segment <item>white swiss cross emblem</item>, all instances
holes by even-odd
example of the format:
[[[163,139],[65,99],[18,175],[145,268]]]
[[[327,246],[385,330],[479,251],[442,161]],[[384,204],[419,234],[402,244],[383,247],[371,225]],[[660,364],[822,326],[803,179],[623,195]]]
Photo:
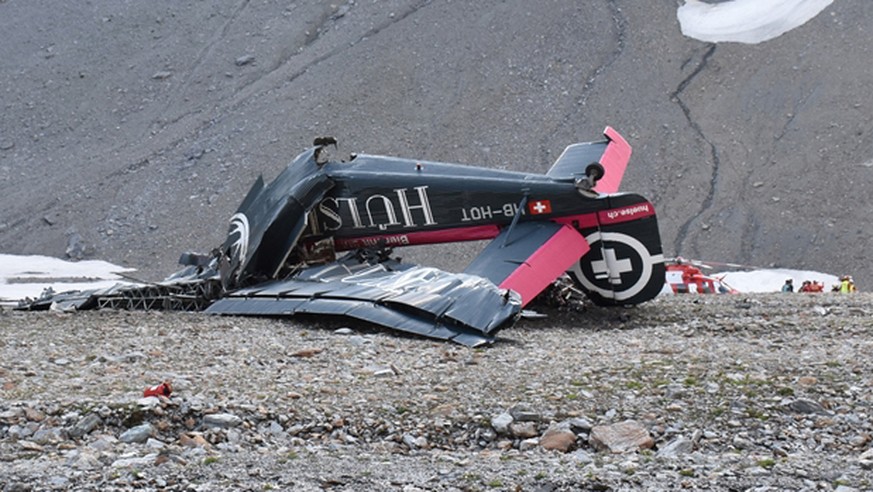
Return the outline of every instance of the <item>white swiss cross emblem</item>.
[[[602,280],[606,279],[611,285],[621,285],[621,274],[628,273],[633,271],[631,260],[627,258],[618,260],[615,249],[611,248],[603,248],[603,259],[592,261],[591,265],[595,278]]]
[[[528,206],[529,212],[533,215],[547,214],[552,212],[550,200],[537,200],[532,202]]]

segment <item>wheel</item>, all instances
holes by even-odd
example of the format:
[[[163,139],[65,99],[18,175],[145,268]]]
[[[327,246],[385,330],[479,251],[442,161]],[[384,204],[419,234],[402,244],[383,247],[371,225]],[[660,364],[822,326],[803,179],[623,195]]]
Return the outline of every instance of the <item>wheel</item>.
[[[593,162],[587,166],[585,172],[586,176],[593,180],[594,184],[595,183],[600,180],[605,174],[605,170],[603,166],[598,162]]]

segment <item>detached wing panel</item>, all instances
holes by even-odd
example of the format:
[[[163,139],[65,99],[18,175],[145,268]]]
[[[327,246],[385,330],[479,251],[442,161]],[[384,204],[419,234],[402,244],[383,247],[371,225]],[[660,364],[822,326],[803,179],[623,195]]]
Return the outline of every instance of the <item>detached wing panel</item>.
[[[317,314],[345,316],[374,323],[400,331],[434,338],[450,340],[471,346],[492,342],[497,331],[513,322],[521,308],[518,297],[500,289],[486,279],[391,261],[377,264],[361,263],[351,254],[330,264],[307,268],[294,277],[270,282],[233,292],[216,301],[206,311],[210,313],[232,315],[272,315]]]
[[[487,246],[464,272],[486,278],[504,289],[512,289],[521,295],[523,306],[527,304],[589,251],[590,247],[584,237],[571,226],[547,222],[525,222],[517,224],[514,228],[506,228]]]

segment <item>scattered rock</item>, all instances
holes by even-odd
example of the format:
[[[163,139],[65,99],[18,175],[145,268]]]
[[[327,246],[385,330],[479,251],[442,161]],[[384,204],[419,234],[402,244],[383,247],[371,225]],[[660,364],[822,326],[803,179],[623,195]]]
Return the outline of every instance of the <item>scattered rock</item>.
[[[372,340],[362,336],[358,335],[353,335],[348,338],[348,343],[353,346],[357,347],[361,347],[368,344],[372,344]]]
[[[293,357],[308,358],[313,357],[318,354],[319,354],[325,350],[322,348],[317,348],[311,347],[298,350],[290,354]]]
[[[82,237],[74,230],[68,230],[66,234],[67,238],[67,244],[65,250],[65,255],[69,258],[76,261],[84,259],[86,252],[86,245]]]
[[[539,438],[529,438],[522,440],[519,444],[519,451],[529,451],[539,446]]]
[[[155,461],[158,455],[156,452],[145,456],[126,456],[116,460],[111,463],[110,467],[115,468],[121,468],[144,469],[152,465]]]
[[[531,438],[539,435],[536,424],[535,422],[527,421],[523,421],[521,422],[512,422],[509,426],[510,433],[514,436],[520,438]]]
[[[16,423],[21,419],[25,417],[25,410],[22,408],[11,408],[11,409],[0,411],[0,422],[7,424],[11,424]]]
[[[673,458],[687,454],[691,452],[693,448],[693,442],[683,436],[679,436],[663,446],[658,450],[657,455],[661,457]]]
[[[100,425],[102,424],[102,419],[97,415],[92,413],[81,418],[78,422],[69,432],[70,437],[75,438],[80,438],[85,435],[90,433]]]
[[[492,427],[497,433],[502,434],[507,434],[509,431],[509,427],[513,422],[513,418],[508,412],[504,412],[492,418],[491,423]]]
[[[539,442],[540,446],[547,450],[554,450],[566,453],[572,448],[576,441],[576,434],[566,428],[552,427],[547,430],[541,437]]]
[[[41,422],[46,419],[45,413],[39,410],[27,406],[24,410],[24,415],[27,420],[33,422]]]
[[[242,423],[242,419],[234,414],[226,413],[217,413],[203,416],[203,424],[208,427],[230,428],[238,426]]]
[[[131,352],[117,356],[112,356],[106,357],[107,360],[118,363],[133,364],[144,360],[148,358],[145,353],[139,352]]]
[[[791,411],[802,414],[828,414],[829,412],[820,404],[811,400],[801,399],[791,401],[788,405],[788,407]]]
[[[615,424],[602,426],[596,426],[592,428],[589,438],[590,445],[596,449],[602,451],[607,451],[611,453],[624,453],[636,451],[643,449],[651,449],[654,445],[654,440],[646,429],[642,425],[635,421],[630,420]]]
[[[130,443],[142,443],[146,442],[148,438],[152,436],[154,429],[150,423],[145,423],[127,430],[118,437],[121,442]]]
[[[372,332],[360,346],[307,326],[305,337],[292,322],[277,330],[275,320],[204,317],[196,314],[105,312],[63,315],[1,311],[0,380],[18,382],[0,397],[0,474],[10,483],[29,483],[34,490],[54,489],[50,480],[67,480],[66,490],[100,482],[108,489],[189,490],[198,486],[270,489],[318,489],[317,476],[340,477],[348,487],[385,490],[446,489],[516,490],[748,488],[752,484],[772,490],[813,490],[818,482],[863,488],[873,466],[865,384],[873,375],[863,362],[869,311],[865,300],[831,304],[840,317],[839,330],[804,307],[822,300],[753,298],[748,311],[734,309],[736,300],[726,297],[695,304],[683,299],[658,299],[650,312],[636,307],[634,318],[646,327],[585,332],[586,360],[577,362],[579,344],[567,338],[572,331],[516,326],[513,334],[526,342],[472,350]],[[141,399],[141,382],[171,377],[185,388],[168,400]],[[636,435],[604,443],[603,431],[633,424],[594,425],[592,423],[634,421]],[[312,344],[332,343],[320,356],[298,358],[290,356]],[[811,374],[829,379],[827,386],[807,379]],[[751,358],[748,354],[767,349],[767,358]],[[479,361],[475,368],[464,363],[475,354]],[[713,336],[718,338],[718,358],[713,357]],[[676,328],[676,318],[694,329]],[[657,452],[644,451],[655,440]],[[381,370],[392,377],[371,377]]]
[[[510,409],[509,412],[513,419],[518,422],[539,422],[541,419],[541,415],[525,404],[517,404]]]
[[[44,447],[32,441],[24,440],[19,440],[18,445],[24,450],[41,452],[44,451]]]
[[[67,439],[67,435],[65,429],[54,427],[50,427],[46,428],[42,428],[34,432],[31,438],[34,442],[44,445],[49,444],[56,444]]]
[[[575,462],[579,465],[586,465],[594,462],[594,459],[589,452],[583,449],[577,449],[569,455],[570,459]]]
[[[236,58],[235,63],[236,66],[243,66],[248,65],[254,62],[256,58],[255,57],[254,55],[248,54]]]
[[[754,448],[754,443],[748,439],[740,435],[736,435],[731,439],[731,443],[734,448],[740,450],[746,450]]]
[[[160,405],[161,403],[160,399],[155,396],[151,396],[147,397],[144,397],[137,400],[137,405],[146,409],[152,409]]]
[[[184,447],[191,448],[207,448],[207,449],[211,447],[210,443],[199,433],[185,433],[180,436],[179,440],[179,444]]]
[[[866,470],[873,470],[873,448],[866,451],[859,456],[858,461],[861,467]]]
[[[593,427],[592,423],[588,420],[584,418],[574,418],[567,421],[567,423],[571,429],[575,432],[582,432],[589,433]]]

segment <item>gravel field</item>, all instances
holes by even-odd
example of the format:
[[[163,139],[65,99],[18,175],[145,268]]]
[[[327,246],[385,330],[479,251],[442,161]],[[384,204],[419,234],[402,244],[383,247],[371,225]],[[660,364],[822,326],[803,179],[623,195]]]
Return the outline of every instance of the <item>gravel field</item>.
[[[873,422],[871,416],[873,298],[870,294],[775,295],[662,298],[632,309],[613,310],[582,306],[572,310],[542,309],[548,318],[521,320],[490,347],[476,350],[337,322],[220,317],[182,313],[135,312],[31,313],[0,311],[0,490],[405,490],[667,490],[676,488],[722,490],[868,490],[873,488]],[[170,379],[175,390],[169,398],[142,398],[143,389]]]

